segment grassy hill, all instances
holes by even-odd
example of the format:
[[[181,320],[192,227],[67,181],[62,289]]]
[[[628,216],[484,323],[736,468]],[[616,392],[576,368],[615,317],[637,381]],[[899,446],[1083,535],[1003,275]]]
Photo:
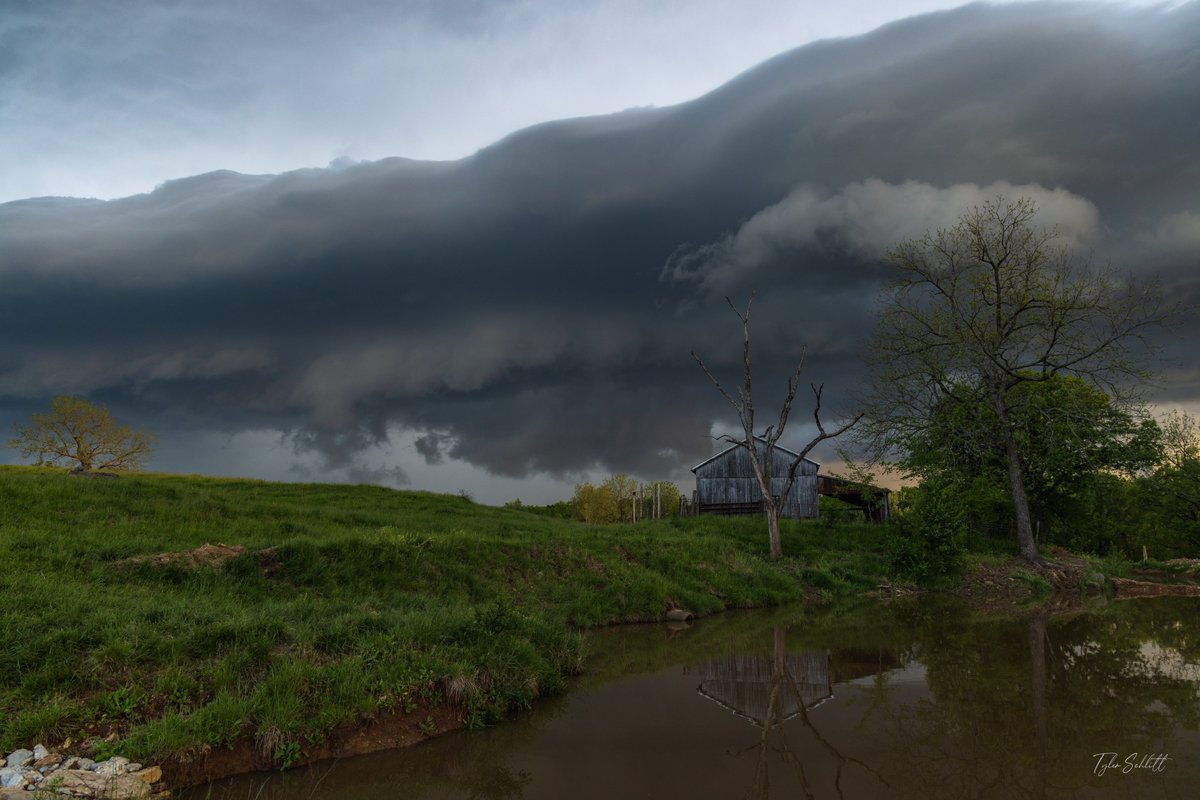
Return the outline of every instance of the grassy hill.
[[[252,743],[263,757],[288,764],[320,744],[331,731],[383,713],[422,713],[452,700],[467,724],[486,724],[546,693],[560,691],[569,676],[586,668],[578,630],[611,622],[660,619],[674,605],[702,614],[726,608],[780,604],[818,592],[833,595],[872,586],[885,569],[881,531],[871,526],[784,525],[784,560],[768,562],[763,520],[706,518],[596,527],[511,509],[482,506],[462,497],[361,486],[305,485],[163,475],[133,475],[114,480],[86,479],[38,468],[0,467],[0,748],[72,741],[146,761]]]

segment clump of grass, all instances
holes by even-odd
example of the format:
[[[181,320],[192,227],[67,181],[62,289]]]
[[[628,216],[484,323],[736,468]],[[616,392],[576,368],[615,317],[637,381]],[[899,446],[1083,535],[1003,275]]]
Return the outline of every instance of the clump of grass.
[[[55,695],[44,699],[40,705],[25,707],[6,720],[5,742],[40,742],[58,740],[76,727],[82,717],[79,704],[61,695]],[[4,744],[5,753],[15,749],[14,745]]]
[[[1052,594],[1054,589],[1051,583],[1043,576],[1024,570],[1017,569],[1013,572],[1011,577],[1015,580],[1028,586],[1035,596],[1042,597]]]

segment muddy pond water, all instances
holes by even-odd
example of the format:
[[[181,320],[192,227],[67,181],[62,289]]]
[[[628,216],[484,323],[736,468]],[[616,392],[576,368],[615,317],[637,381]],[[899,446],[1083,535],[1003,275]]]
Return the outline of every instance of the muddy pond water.
[[[1200,598],[1161,598],[1114,602],[1097,609],[986,616],[946,599],[924,598],[900,602],[729,613],[684,627],[663,625],[614,628],[586,634],[588,672],[566,696],[541,700],[533,710],[492,729],[448,733],[409,749],[330,761],[284,772],[241,776],[193,790],[185,797],[218,800],[350,800],[484,798],[910,798],[1200,798]]]

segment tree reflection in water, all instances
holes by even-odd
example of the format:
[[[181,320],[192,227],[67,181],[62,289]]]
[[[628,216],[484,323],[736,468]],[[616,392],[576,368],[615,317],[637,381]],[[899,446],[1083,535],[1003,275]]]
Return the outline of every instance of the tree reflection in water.
[[[921,601],[889,609],[910,643],[906,649],[923,667],[924,692],[903,694],[889,681],[889,665],[881,661],[872,680],[838,692],[842,708],[859,707],[858,726],[835,723],[833,710],[823,706],[815,724],[811,712],[828,699],[840,680],[830,668],[830,649],[787,651],[785,627],[775,626],[773,655],[725,657],[705,663],[701,694],[724,705],[759,728],[756,740],[728,754],[756,759],[750,797],[768,798],[785,773],[805,797],[869,797],[872,789],[887,797],[1018,798],[1071,797],[1194,797],[1199,754],[1195,735],[1200,721],[1200,637],[1191,623],[1198,605],[1189,600],[1119,605],[1097,614],[1078,609],[1028,612],[1022,617],[981,615],[958,603]],[[1095,774],[1098,753],[1114,753],[1123,768],[1127,758],[1173,752],[1172,773],[1115,770],[1106,777]],[[810,632],[797,630],[807,647],[821,640]]]
[[[1158,654],[1168,650],[1180,663],[1200,663],[1194,627],[1178,623],[1195,613],[1195,603],[1172,614],[1160,603],[1110,609],[1104,614],[1033,612],[1020,619],[974,617],[960,606],[913,606],[908,617],[918,658],[925,666],[930,697],[915,704],[886,706],[895,743],[888,769],[906,772],[906,788],[895,796],[982,798],[1041,798],[1049,796],[1195,797],[1195,788],[1184,774],[1195,774],[1196,764],[1175,763],[1175,773],[1096,775],[1097,754],[1114,752],[1123,763],[1127,755],[1163,753],[1188,745],[1184,734],[1197,728],[1200,716],[1197,676],[1164,671]]]
[[[885,788],[891,786],[875,770],[861,760],[845,754],[825,737],[809,718],[808,709],[833,696],[829,652],[810,650],[787,653],[785,626],[775,625],[773,631],[773,651],[771,657],[733,656],[708,662],[703,666],[705,678],[697,691],[751,722],[760,729],[760,739],[739,751],[729,750],[730,756],[739,757],[752,753],[756,754],[753,785],[747,796],[753,798],[770,798],[770,755],[775,754],[796,780],[806,798],[815,797],[804,762],[789,740],[785,723],[797,718],[804,729],[822,748],[835,765],[834,789],[839,798],[844,796],[842,782],[845,766],[854,765],[873,775]]]

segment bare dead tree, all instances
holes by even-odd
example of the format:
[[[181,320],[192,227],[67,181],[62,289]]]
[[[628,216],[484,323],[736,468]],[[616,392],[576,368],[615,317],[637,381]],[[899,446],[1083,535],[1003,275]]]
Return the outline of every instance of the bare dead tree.
[[[742,438],[725,435],[720,439],[747,449],[768,521],[771,559],[783,555],[778,521],[780,513],[785,507],[794,484],[798,467],[817,444],[844,434],[862,419],[863,413],[859,413],[832,432],[825,430],[820,417],[823,385],[810,384],[815,402],[813,416],[819,434],[805,445],[789,464],[779,495],[773,494],[771,468],[778,443],[784,433],[798,388],[807,349],[802,350],[798,364],[789,378],[787,392],[776,422],[765,429],[761,435],[756,435],[755,409],[752,391],[751,343],[749,327],[751,306],[757,293],[752,291],[744,312],[739,310],[727,296],[726,301],[742,323],[743,341],[743,379],[736,398],[727,391],[696,352],[692,350],[693,357],[723,397],[727,400],[737,413],[743,434]],[[757,444],[758,440],[765,444],[761,449]]]

